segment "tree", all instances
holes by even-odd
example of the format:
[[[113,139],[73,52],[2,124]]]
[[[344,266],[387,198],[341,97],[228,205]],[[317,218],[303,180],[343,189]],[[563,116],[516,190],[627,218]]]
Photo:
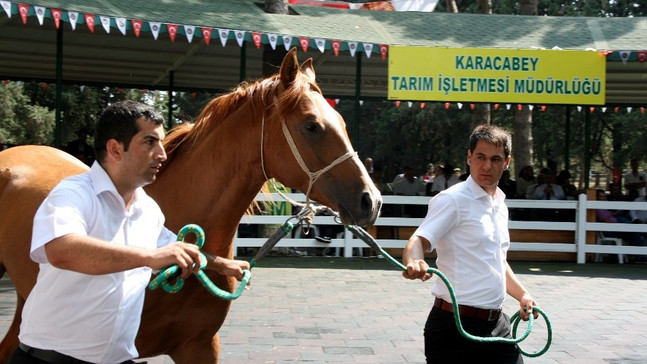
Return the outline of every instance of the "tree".
[[[55,114],[45,107],[30,104],[28,97],[24,93],[23,83],[15,82],[6,82],[3,87],[0,87],[0,119],[2,127],[0,130],[0,141],[4,144],[12,145],[25,144],[40,144],[51,145],[54,139]]]

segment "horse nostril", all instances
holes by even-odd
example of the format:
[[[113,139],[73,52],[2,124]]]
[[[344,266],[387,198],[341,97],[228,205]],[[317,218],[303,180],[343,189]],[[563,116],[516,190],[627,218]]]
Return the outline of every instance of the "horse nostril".
[[[371,194],[367,192],[364,192],[361,197],[360,205],[362,213],[370,213],[373,209],[373,200]]]

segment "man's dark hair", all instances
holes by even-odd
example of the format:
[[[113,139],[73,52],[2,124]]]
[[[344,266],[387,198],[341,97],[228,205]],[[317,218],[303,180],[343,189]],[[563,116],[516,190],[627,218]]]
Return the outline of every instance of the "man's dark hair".
[[[507,131],[497,126],[489,124],[476,126],[470,138],[469,150],[473,153],[478,142],[483,141],[498,146],[502,146],[504,149],[504,153],[506,158],[510,156],[511,150],[511,136]]]
[[[140,129],[137,124],[136,120],[142,117],[149,121],[159,125],[163,124],[164,120],[161,114],[153,108],[145,104],[129,100],[125,100],[112,104],[105,108],[99,117],[95,130],[94,143],[95,154],[97,161],[103,162],[107,152],[106,148],[106,144],[110,139],[114,139],[123,144],[126,152],[134,135],[138,133]]]

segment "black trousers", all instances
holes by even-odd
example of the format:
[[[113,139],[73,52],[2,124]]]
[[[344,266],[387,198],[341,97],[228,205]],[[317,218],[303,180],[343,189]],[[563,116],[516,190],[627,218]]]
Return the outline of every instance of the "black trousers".
[[[429,315],[424,329],[425,347],[425,353],[427,364],[469,364],[473,363],[486,364],[523,364],[523,358],[517,345],[497,343],[482,343],[469,340],[461,336],[456,327],[453,313],[442,310],[434,306]],[[477,318],[461,316],[461,320],[464,330],[473,335],[483,337],[498,337],[511,338],[511,327],[508,315],[502,314],[497,321],[489,321]]]
[[[20,348],[16,348],[16,350],[12,354],[8,363],[11,364],[74,364],[80,362],[75,359],[70,357],[68,360],[61,360],[56,362],[58,363],[53,363],[49,361],[42,360],[27,353]],[[135,361],[127,361],[120,364],[135,364]],[[142,362],[138,364],[146,364],[146,362]]]

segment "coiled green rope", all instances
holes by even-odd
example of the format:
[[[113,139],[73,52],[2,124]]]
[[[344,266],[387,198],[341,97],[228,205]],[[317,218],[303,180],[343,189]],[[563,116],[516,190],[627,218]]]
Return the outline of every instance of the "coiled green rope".
[[[528,325],[523,335],[517,338],[516,332],[521,319],[518,311],[510,319],[513,326],[512,334],[513,338],[489,337],[481,337],[472,335],[464,330],[459,314],[454,314],[455,323],[458,331],[463,337],[472,341],[482,342],[513,344],[518,344],[527,338],[533,329],[534,323],[533,313],[529,315]],[[407,270],[405,266],[396,260],[382,249],[373,238],[373,237],[360,227],[350,225],[345,227],[361,239],[368,245],[379,254],[383,256],[392,264],[404,271]],[[545,346],[539,351],[531,353],[525,351],[520,348],[519,349],[522,354],[529,357],[537,357],[545,353],[550,347],[552,340],[552,325],[545,312],[538,307],[534,306],[533,310],[543,317],[546,323],[547,331],[547,340]],[[459,307],[453,287],[448,279],[440,270],[433,268],[429,268],[427,272],[438,276],[447,287],[451,297],[454,310],[455,313],[459,312]]]
[[[213,295],[224,300],[233,300],[239,297],[248,283],[251,277],[251,273],[248,269],[243,271],[243,277],[237,289],[232,293],[228,291],[221,289],[214,284],[203,271],[206,266],[207,258],[200,252],[200,270],[194,273],[199,282]],[[184,279],[179,277],[181,271],[177,265],[173,265],[161,271],[149,284],[149,289],[154,290],[161,286],[167,293],[175,293],[180,291],[184,284]],[[194,224],[190,224],[183,227],[178,234],[178,241],[184,241],[185,236],[191,233],[195,234],[196,238],[196,245],[200,248],[204,247],[205,235],[204,230],[199,226]],[[171,283],[174,279],[176,283]]]

